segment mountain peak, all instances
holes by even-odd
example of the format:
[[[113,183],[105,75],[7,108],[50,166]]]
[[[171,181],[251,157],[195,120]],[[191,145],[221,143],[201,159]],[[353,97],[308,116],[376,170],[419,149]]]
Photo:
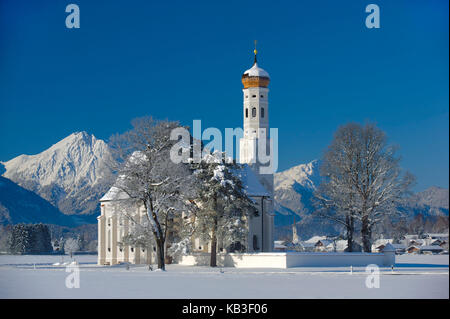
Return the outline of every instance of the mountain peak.
[[[82,131],[73,133],[63,139],[37,155],[21,155],[4,163],[5,172],[2,174],[21,186],[26,188],[39,194],[60,208],[64,213],[71,213],[66,209],[59,207],[58,202],[68,197],[73,197],[75,201],[87,196],[87,195],[75,197],[80,192],[87,192],[87,188],[94,187],[108,174],[106,162],[110,160],[110,154],[108,146],[105,142],[86,132]]]
[[[314,160],[306,164],[302,164],[298,165],[286,170],[275,174],[274,183],[276,188],[289,188],[293,186],[291,185],[297,184],[310,189],[315,189],[320,182],[320,176],[319,172],[320,160]]]
[[[449,189],[447,189],[435,186],[432,186],[427,189],[414,195],[415,200],[416,200],[418,205],[427,206],[433,208],[438,207],[442,207],[449,210]]]

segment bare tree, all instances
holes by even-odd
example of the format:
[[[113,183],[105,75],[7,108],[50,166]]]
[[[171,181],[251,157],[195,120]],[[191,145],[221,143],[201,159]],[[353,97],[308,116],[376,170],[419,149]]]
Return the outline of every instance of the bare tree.
[[[170,159],[170,151],[175,142],[169,139],[171,131],[180,125],[176,122],[155,120],[150,117],[135,119],[132,123],[133,129],[120,135],[111,136],[110,143],[116,165],[117,178],[114,185],[128,196],[121,202],[121,206],[125,204],[130,206],[141,205],[145,208],[146,214],[143,221],[133,220],[133,214],[125,214],[133,223],[133,227],[126,239],[129,242],[134,241],[143,245],[153,240],[156,244],[156,253],[158,268],[165,270],[165,259],[166,241],[174,219],[181,217],[183,211],[188,211],[191,203],[189,199],[191,177],[191,172],[187,164],[175,164]]]
[[[69,257],[72,258],[74,252],[78,251],[80,250],[79,241],[76,239],[72,238],[68,238],[64,243],[64,251],[71,256]]]
[[[373,124],[360,125],[355,123],[350,123],[339,128],[335,134],[332,142],[324,156],[320,173],[325,176],[325,181],[316,194],[320,202],[327,212],[334,211],[328,215],[337,221],[342,220],[349,233],[355,220],[361,223],[361,238],[364,251],[370,253],[373,227],[386,216],[400,213],[397,208],[401,203],[405,195],[409,194],[409,189],[414,181],[414,177],[408,172],[403,174],[399,164],[400,158],[396,156],[396,148],[388,145],[385,133]]]

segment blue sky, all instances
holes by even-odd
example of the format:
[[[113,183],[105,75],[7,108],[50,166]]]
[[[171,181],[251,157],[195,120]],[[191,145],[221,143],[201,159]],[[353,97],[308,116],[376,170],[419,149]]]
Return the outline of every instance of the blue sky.
[[[146,115],[180,121],[190,126],[193,119],[201,119],[204,127],[242,127],[242,93],[241,74],[252,65],[253,40],[258,39],[259,64],[271,74],[269,103],[270,125],[279,129],[279,170],[320,158],[338,126],[351,121],[373,121],[388,134],[391,143],[400,145],[401,165],[417,176],[417,191],[434,185],[448,188],[449,146],[448,1],[349,1],[77,1],[43,1],[1,0],[0,5],[0,160],[5,161],[21,154],[36,154],[75,131],[86,131],[106,140],[113,133],[126,131],[132,118]],[[78,3],[81,13],[81,29],[65,28],[65,7],[70,3]],[[372,2],[378,4],[381,12],[381,29],[365,28],[365,7]]]

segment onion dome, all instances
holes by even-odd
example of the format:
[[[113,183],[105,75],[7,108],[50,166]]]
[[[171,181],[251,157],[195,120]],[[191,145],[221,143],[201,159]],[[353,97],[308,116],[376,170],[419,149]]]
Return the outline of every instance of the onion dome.
[[[258,66],[257,59],[257,51],[255,47],[254,54],[255,54],[253,66],[250,69],[246,70],[242,76],[242,82],[243,84],[245,89],[251,87],[268,87],[270,80],[269,74],[263,69]]]

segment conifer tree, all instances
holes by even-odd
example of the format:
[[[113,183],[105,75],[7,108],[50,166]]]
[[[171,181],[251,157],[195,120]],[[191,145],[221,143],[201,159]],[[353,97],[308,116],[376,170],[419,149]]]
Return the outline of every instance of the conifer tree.
[[[225,154],[217,151],[212,154],[206,154],[200,163],[192,164],[194,171],[194,175],[198,181],[199,205],[199,210],[196,216],[196,235],[204,240],[209,241],[211,253],[210,262],[211,267],[217,267],[217,252],[219,239],[223,248],[233,246],[237,243],[241,244],[246,242],[247,234],[247,220],[248,213],[255,210],[253,202],[246,193],[242,185],[241,181],[235,173],[241,168],[239,164],[225,162]]]

